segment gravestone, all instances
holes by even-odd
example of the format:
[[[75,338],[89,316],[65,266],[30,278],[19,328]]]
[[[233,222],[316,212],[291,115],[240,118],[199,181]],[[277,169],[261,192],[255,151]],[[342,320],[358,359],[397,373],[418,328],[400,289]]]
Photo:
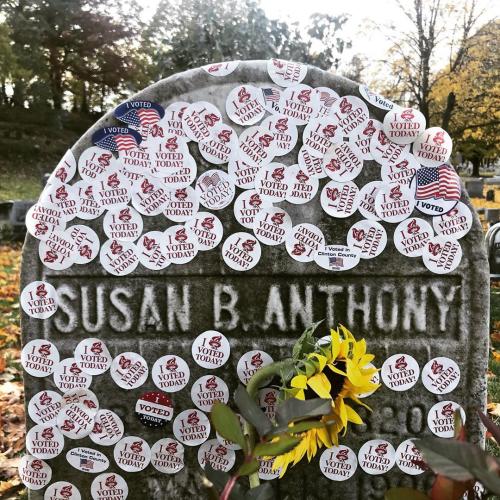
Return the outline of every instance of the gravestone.
[[[470,197],[472,197],[483,198],[483,194],[484,180],[482,179],[468,179],[465,183],[466,190]]]
[[[191,360],[191,343],[202,331],[219,330],[231,341],[231,361],[214,372],[228,383],[231,393],[237,388],[236,363],[242,354],[252,349],[263,349],[276,360],[290,356],[292,345],[307,325],[324,318],[330,327],[343,322],[358,338],[365,337],[378,367],[392,354],[407,353],[415,357],[421,367],[434,356],[447,356],[458,362],[462,373],[459,386],[451,395],[437,396],[427,391],[420,381],[407,392],[394,393],[384,386],[366,401],[373,410],[359,409],[366,425],[350,427],[346,438],[340,440],[357,452],[364,442],[376,438],[388,439],[395,447],[408,438],[430,435],[426,415],[434,404],[449,397],[466,409],[469,436],[479,442],[482,435],[475,411],[485,404],[489,309],[488,266],[480,222],[474,215],[473,228],[461,241],[463,256],[460,266],[448,275],[431,274],[418,259],[404,258],[391,243],[377,259],[363,260],[350,271],[338,273],[327,271],[313,263],[300,263],[289,258],[283,245],[264,246],[260,262],[245,274],[231,269],[222,260],[220,250],[205,252],[189,263],[152,272],[140,266],[131,274],[122,278],[108,274],[98,262],[54,272],[42,266],[38,254],[38,241],[28,234],[22,257],[22,287],[35,280],[46,280],[57,288],[60,304],[56,314],[44,321],[22,315],[23,343],[43,337],[57,345],[62,359],[71,356],[77,344],[88,336],[104,339],[113,356],[125,351],[139,352],[147,361],[150,371],[155,360],[169,352],[182,356],[191,366],[191,383],[207,372]],[[95,475],[77,472],[65,460],[66,451],[75,446],[95,447],[110,459],[110,469],[127,479],[131,499],[202,498],[201,471],[196,458],[197,448],[186,447],[186,468],[174,475],[161,474],[151,466],[139,473],[127,473],[115,466],[112,447],[101,447],[87,438],[77,441],[66,439],[64,452],[50,461],[53,473],[52,481],[71,480],[86,499]],[[278,499],[382,499],[388,486],[402,485],[428,487],[430,475],[408,476],[396,468],[381,476],[366,475],[359,467],[352,479],[344,482],[330,481],[319,471],[318,456],[309,464],[304,461],[288,471],[283,480],[272,482]],[[224,77],[213,77],[201,68],[168,77],[134,96],[166,106],[177,101],[209,101],[221,110],[224,120],[240,133],[243,128],[231,123],[224,110],[227,93],[244,81],[259,86],[271,85],[264,61],[241,62],[235,71]],[[94,377],[91,388],[106,407],[117,413],[125,422],[125,434],[141,436],[151,445],[162,437],[172,436],[172,420],[163,430],[144,427],[134,415],[135,402],[142,393],[156,389],[150,378],[138,389],[126,391],[116,386],[108,374]],[[320,227],[329,243],[344,244],[349,226],[362,218],[359,212],[343,220],[326,215],[317,200],[304,206],[282,203],[295,222],[310,222]],[[339,94],[359,96],[358,84],[310,66],[303,82],[313,87],[329,87]],[[71,148],[76,158],[91,144],[92,133],[99,128],[118,124],[109,112]],[[43,389],[55,390],[51,377],[38,379],[25,375],[26,401]],[[224,237],[240,230],[230,206],[217,212],[224,226]],[[359,187],[379,178],[381,168],[370,160],[356,180]],[[189,387],[172,395],[175,413],[194,407],[189,395]],[[163,216],[145,217],[144,231],[163,230],[171,224]],[[198,166],[198,174],[213,167],[198,153],[197,144],[188,144]],[[101,218],[90,221],[73,220],[72,224],[85,223],[98,233],[101,243],[105,241]],[[294,150],[281,159],[288,165],[295,164],[301,140]],[[370,114],[382,121],[384,112],[369,105]],[[42,490],[29,492],[33,500],[43,498]],[[395,224],[384,224],[391,240]],[[471,208],[467,194],[461,200]]]

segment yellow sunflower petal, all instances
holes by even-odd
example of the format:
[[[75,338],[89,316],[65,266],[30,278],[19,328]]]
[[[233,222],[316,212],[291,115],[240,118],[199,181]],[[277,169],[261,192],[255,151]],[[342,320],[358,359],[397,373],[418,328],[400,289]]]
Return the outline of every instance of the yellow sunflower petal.
[[[328,360],[326,357],[321,355],[317,353],[311,353],[309,356],[309,358],[316,358],[319,363],[319,371],[322,372]]]
[[[351,406],[345,404],[345,408],[347,413],[347,420],[351,422],[360,425],[364,424],[363,423],[363,421],[360,416]]]
[[[318,439],[325,447],[330,448],[332,445],[330,436],[326,428],[322,427],[317,429],[317,435]]]
[[[307,377],[304,375],[295,375],[297,376],[293,377],[290,383],[292,387],[301,389],[305,389],[307,386]]]
[[[352,360],[348,359],[346,362],[346,368],[347,376],[351,383],[356,386],[362,386],[365,382],[364,378],[359,369],[359,368]]]
[[[329,399],[331,397],[330,395],[331,385],[328,379],[324,373],[317,373],[308,380],[307,385],[321,398]]]

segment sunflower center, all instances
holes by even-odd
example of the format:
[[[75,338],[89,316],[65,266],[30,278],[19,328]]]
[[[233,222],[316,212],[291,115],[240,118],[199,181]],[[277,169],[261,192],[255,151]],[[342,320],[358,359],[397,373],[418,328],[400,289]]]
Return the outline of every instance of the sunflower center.
[[[329,381],[331,386],[330,395],[333,401],[335,400],[342,390],[344,383],[346,377],[340,374],[336,373],[329,369],[326,366],[323,372]],[[304,391],[305,399],[314,399],[319,396],[311,389],[308,386]],[[345,372],[346,366],[345,361],[336,361],[333,365],[340,370]]]

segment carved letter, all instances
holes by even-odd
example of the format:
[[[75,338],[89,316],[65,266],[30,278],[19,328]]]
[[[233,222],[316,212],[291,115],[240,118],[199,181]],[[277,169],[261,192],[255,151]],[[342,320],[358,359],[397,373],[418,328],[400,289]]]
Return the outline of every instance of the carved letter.
[[[349,285],[347,288],[347,321],[350,328],[355,328],[355,311],[360,311],[362,318],[362,330],[365,332],[369,331],[370,319],[370,288],[367,284],[362,286],[363,294],[362,300],[357,300],[356,295],[359,295],[359,289],[354,285]]]
[[[297,329],[297,317],[300,316],[301,322],[300,328],[304,328],[313,323],[312,291],[312,285],[305,285],[304,301],[300,295],[299,285],[290,285],[290,327],[293,331]]]
[[[285,331],[287,327],[286,326],[284,311],[283,305],[281,299],[279,285],[272,285],[270,288],[266,307],[265,318],[263,328],[267,330],[271,324],[276,324],[281,331]]]
[[[176,325],[178,324],[182,332],[187,332],[190,327],[190,291],[188,285],[182,285],[182,298],[179,297],[178,288],[174,285],[167,285],[167,306],[168,328],[171,332],[176,330]]]
[[[445,295],[438,285],[433,285],[430,287],[437,301],[437,305],[439,310],[439,325],[440,331],[444,332],[447,328],[446,326],[448,313],[456,292],[459,288],[461,287],[457,285],[448,287],[449,288]]]
[[[120,299],[120,295],[128,299],[132,297],[132,292],[124,287],[115,287],[110,294],[110,301],[111,303],[119,314],[110,313],[109,322],[110,326],[117,332],[127,332],[132,326],[132,314],[128,303]]]
[[[326,300],[326,323],[328,327],[332,327],[336,325],[335,318],[335,307],[334,309],[335,301],[334,296],[339,293],[340,293],[345,289],[341,286],[337,285],[322,285],[318,287],[318,291],[327,295]]]
[[[404,288],[403,316],[402,327],[407,333],[413,330],[412,325],[413,323],[415,326],[415,330],[421,332],[425,332],[426,328],[427,316],[426,312],[427,292],[428,289],[426,285],[407,284]]]
[[[228,330],[232,330],[237,327],[239,320],[239,314],[235,307],[238,301],[238,292],[233,286],[229,285],[216,284],[214,287],[213,303],[214,317],[214,326],[217,330],[221,329]],[[221,315],[224,310],[229,317],[230,318],[224,320]],[[222,295],[228,296],[228,300],[222,303],[221,298]]]
[[[138,331],[142,333],[146,331],[148,326],[153,326],[156,332],[163,330],[163,323],[156,299],[154,285],[146,285],[144,288],[143,298],[140,311],[139,318]]]
[[[69,285],[60,285],[57,290],[59,309],[54,317],[54,324],[58,330],[64,333],[71,333],[77,327],[77,313],[74,308],[77,297],[76,291]],[[64,316],[61,316],[61,310],[62,312]]]
[[[95,307],[91,307],[92,302],[92,298],[89,298],[89,286],[82,286],[81,290],[82,324],[83,328],[90,333],[94,333],[100,330],[104,323],[106,312],[103,299],[104,293],[104,286],[101,284],[96,287]],[[91,317],[93,310],[95,310],[95,323],[92,322]]]
[[[379,329],[389,331],[393,331],[396,329],[398,321],[398,303],[397,290],[394,285],[384,284],[377,289],[376,296],[376,324]],[[385,316],[387,311],[384,308],[384,295],[389,295],[389,310],[390,316],[386,322]]]

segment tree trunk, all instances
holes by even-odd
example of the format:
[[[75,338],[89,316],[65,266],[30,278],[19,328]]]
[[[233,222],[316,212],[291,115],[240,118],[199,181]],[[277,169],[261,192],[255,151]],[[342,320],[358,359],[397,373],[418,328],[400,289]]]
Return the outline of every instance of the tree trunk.
[[[475,155],[471,160],[472,162],[472,177],[480,177],[480,173],[481,159],[480,157]]]
[[[86,82],[82,82],[82,91],[81,102],[80,111],[83,113],[88,114],[89,112],[88,99],[87,88],[87,84]]]
[[[49,54],[49,73],[54,110],[62,110],[63,96],[62,70],[59,58],[58,47],[51,47]]]
[[[448,130],[451,117],[455,107],[456,103],[456,95],[454,92],[450,92],[447,97],[447,103],[442,115],[442,122],[441,126],[444,130]]]

